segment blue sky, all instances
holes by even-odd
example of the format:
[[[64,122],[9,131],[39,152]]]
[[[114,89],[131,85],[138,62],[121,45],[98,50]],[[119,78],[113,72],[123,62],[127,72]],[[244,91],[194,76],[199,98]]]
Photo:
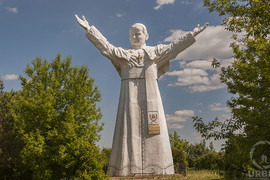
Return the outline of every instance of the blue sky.
[[[108,59],[102,56],[98,50],[91,44],[85,36],[85,30],[79,26],[74,18],[74,14],[84,15],[88,21],[90,25],[95,25],[112,45],[126,47],[130,47],[128,31],[130,26],[137,22],[145,24],[150,36],[146,44],[151,46],[163,43],[169,43],[182,34],[193,29],[198,24],[209,22],[209,26],[206,30],[196,37],[197,42],[171,62],[170,71],[159,80],[159,85],[170,134],[176,130],[181,136],[191,142],[200,142],[201,138],[193,127],[192,116],[202,117],[206,122],[218,117],[221,121],[230,116],[230,112],[226,106],[226,100],[230,98],[230,94],[227,94],[225,85],[220,84],[218,76],[219,70],[211,69],[211,62],[213,58],[222,59],[222,65],[227,67],[232,61],[232,51],[229,47],[231,34],[223,29],[220,25],[222,20],[216,13],[209,13],[201,0],[75,0],[0,0],[0,71],[7,91],[21,89],[17,75],[22,74],[27,64],[31,62],[37,55],[49,59],[53,59],[59,51],[65,57],[71,54],[73,65],[87,65],[90,70],[90,76],[94,78],[95,82],[102,94],[102,100],[99,104],[103,114],[102,120],[105,124],[100,143],[103,147],[111,147],[120,90],[120,79],[115,69]],[[215,147],[219,150],[221,142],[215,142]]]

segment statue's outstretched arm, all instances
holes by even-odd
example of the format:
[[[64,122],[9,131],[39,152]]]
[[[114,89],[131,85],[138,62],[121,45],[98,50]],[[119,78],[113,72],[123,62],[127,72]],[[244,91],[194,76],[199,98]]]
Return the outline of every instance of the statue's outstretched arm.
[[[167,45],[158,45],[156,48],[156,54],[158,55],[156,59],[156,62],[161,65],[173,59],[175,59],[178,54],[183,51],[190,46],[195,42],[195,38],[194,37],[196,36],[204,30],[208,25],[208,23],[206,23],[201,27],[198,25],[190,32],[176,39],[171,43]]]
[[[122,48],[118,48],[109,43],[105,37],[101,34],[97,28],[93,25],[90,26],[88,22],[84,16],[83,15],[81,20],[75,13],[75,17],[80,26],[83,27],[86,31],[86,36],[101,53],[103,55],[112,61],[118,72],[120,72],[120,64],[123,59],[128,59],[127,56],[128,53],[123,49]]]
[[[80,26],[84,28],[86,31],[90,29],[90,26],[88,22],[84,16],[82,16],[82,19],[79,18],[77,14],[74,15],[76,19]]]
[[[200,26],[198,23],[197,27],[195,27],[191,33],[193,36],[194,37],[198,35],[200,33],[207,27],[209,23],[208,22],[206,23],[201,27]]]
[[[103,55],[108,56],[110,56],[107,58],[111,59],[111,51],[116,48],[115,47],[109,43],[105,37],[98,31],[94,25],[92,25],[90,26],[88,22],[84,16],[83,15],[81,20],[78,16],[78,15],[75,14],[75,17],[80,26],[84,28],[86,31],[86,36],[93,44]]]

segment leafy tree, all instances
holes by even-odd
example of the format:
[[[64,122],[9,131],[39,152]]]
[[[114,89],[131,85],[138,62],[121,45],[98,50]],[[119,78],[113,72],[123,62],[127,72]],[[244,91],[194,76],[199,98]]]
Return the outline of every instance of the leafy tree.
[[[218,152],[215,151],[212,141],[209,146],[210,147],[207,147],[205,139],[199,143],[192,144],[185,140],[180,138],[180,137],[175,130],[173,134],[169,134],[172,151],[173,159],[174,160],[175,172],[178,173],[185,175],[186,173],[186,169],[194,169],[198,170],[205,169],[214,171],[222,174],[221,170],[223,170],[224,158],[224,151]]]
[[[206,141],[204,140],[199,143],[191,144],[189,144],[186,153],[186,155],[189,166],[189,168],[193,169],[200,170],[204,169],[213,171],[223,174],[224,162],[224,153],[223,151],[217,152],[215,150],[212,142],[211,141],[208,148],[206,145]]]
[[[211,152],[215,152],[215,149],[213,145],[213,142],[210,142],[209,147],[209,151]]]
[[[174,147],[181,149],[184,149],[182,150],[186,151],[188,147],[188,143],[189,144],[187,140],[183,139],[181,139],[181,138],[177,133],[175,130],[173,134],[169,134],[169,138],[171,146]]]
[[[188,164],[186,160],[186,156],[184,150],[186,150],[188,145],[188,142],[185,140],[181,139],[179,135],[178,135],[176,131],[174,131],[174,134],[169,134],[170,141],[172,152],[173,157],[174,167],[176,173],[180,173],[184,175],[186,175],[186,170],[187,164]]]
[[[213,151],[211,152],[207,152],[209,153],[202,155],[200,158],[199,156],[197,168],[200,169],[206,169],[222,173],[223,167],[224,161],[223,163],[224,158],[224,154],[221,150],[221,152],[217,152]]]
[[[11,115],[10,112],[11,100],[12,96],[13,98],[14,92],[5,92],[4,89],[4,84],[0,77],[0,179],[11,179],[15,178],[16,170],[18,168],[20,160],[19,156],[19,152],[22,148],[22,144],[20,140],[14,132],[13,130],[14,128],[14,120]]]
[[[231,178],[236,177],[241,177],[245,176],[248,169],[252,167],[251,161],[249,159],[249,151],[256,142],[263,140],[270,140],[270,62],[270,1],[264,0],[208,0],[204,0],[204,5],[209,7],[209,12],[217,11],[220,16],[225,16],[222,23],[226,29],[235,33],[234,38],[235,42],[231,44],[235,59],[231,66],[226,68],[222,67],[220,76],[221,82],[226,84],[228,92],[234,95],[227,101],[227,105],[231,110],[232,114],[232,118],[228,119],[224,122],[221,122],[216,119],[208,124],[204,124],[201,118],[195,117],[194,120],[196,129],[202,133],[203,137],[209,138],[213,137],[216,139],[226,139],[225,152],[225,167],[226,175]],[[219,67],[220,63],[215,59],[212,64],[215,67]],[[269,153],[269,148],[261,150]],[[240,32],[243,36],[239,37]],[[220,131],[215,130],[220,129]]]
[[[103,158],[104,162],[103,171],[107,174],[108,167],[110,155],[111,153],[111,148],[103,148],[102,151],[103,156],[104,160]]]
[[[88,70],[86,66],[76,67],[71,67],[71,56],[61,60],[61,55],[57,54],[56,58],[51,61],[37,57],[32,61],[31,66],[29,63],[25,70],[26,77],[20,76],[19,78],[23,89],[13,98],[13,103],[12,114],[14,118],[16,131],[20,134],[25,145],[20,153],[23,170],[20,172],[23,176],[26,172],[30,173],[33,179],[67,179],[71,178],[88,179],[103,179],[105,176],[102,170],[103,164],[102,155],[99,148],[96,144],[100,137],[99,133],[102,129],[102,125],[99,124],[102,114],[96,104],[100,99],[100,93],[97,88],[93,85],[94,81],[89,75]]]
[[[207,146],[206,145],[206,141],[204,140],[199,143],[191,144],[189,144],[187,149],[186,151],[187,155],[187,159],[189,166],[189,168],[198,169],[200,169],[199,165],[198,167],[200,157],[201,157],[209,152],[209,150]]]

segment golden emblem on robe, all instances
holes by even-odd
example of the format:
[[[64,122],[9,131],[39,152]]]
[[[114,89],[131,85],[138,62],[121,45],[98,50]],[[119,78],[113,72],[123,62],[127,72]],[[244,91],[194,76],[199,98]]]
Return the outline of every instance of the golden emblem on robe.
[[[158,114],[157,112],[152,112],[148,114],[149,118],[148,116],[148,133],[151,135],[156,135],[160,134],[160,127],[159,123]]]
[[[149,114],[149,117],[151,121],[150,120],[150,124],[158,124],[157,119],[158,121],[158,115],[156,114]]]
[[[140,53],[137,58],[138,59],[138,63],[141,64],[142,60],[142,58],[144,57],[140,56]]]

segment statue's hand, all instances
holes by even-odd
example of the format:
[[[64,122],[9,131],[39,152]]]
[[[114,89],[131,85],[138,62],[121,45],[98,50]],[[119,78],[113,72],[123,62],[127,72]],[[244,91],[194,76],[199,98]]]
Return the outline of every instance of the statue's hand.
[[[207,27],[209,23],[208,22],[206,23],[201,27],[200,26],[198,23],[197,27],[194,28],[192,32],[191,32],[194,37],[198,35],[200,33]]]
[[[82,27],[86,30],[90,29],[89,23],[88,22],[83,15],[81,20],[78,16],[79,15],[74,14],[76,15],[74,15],[77,21],[80,25]]]

